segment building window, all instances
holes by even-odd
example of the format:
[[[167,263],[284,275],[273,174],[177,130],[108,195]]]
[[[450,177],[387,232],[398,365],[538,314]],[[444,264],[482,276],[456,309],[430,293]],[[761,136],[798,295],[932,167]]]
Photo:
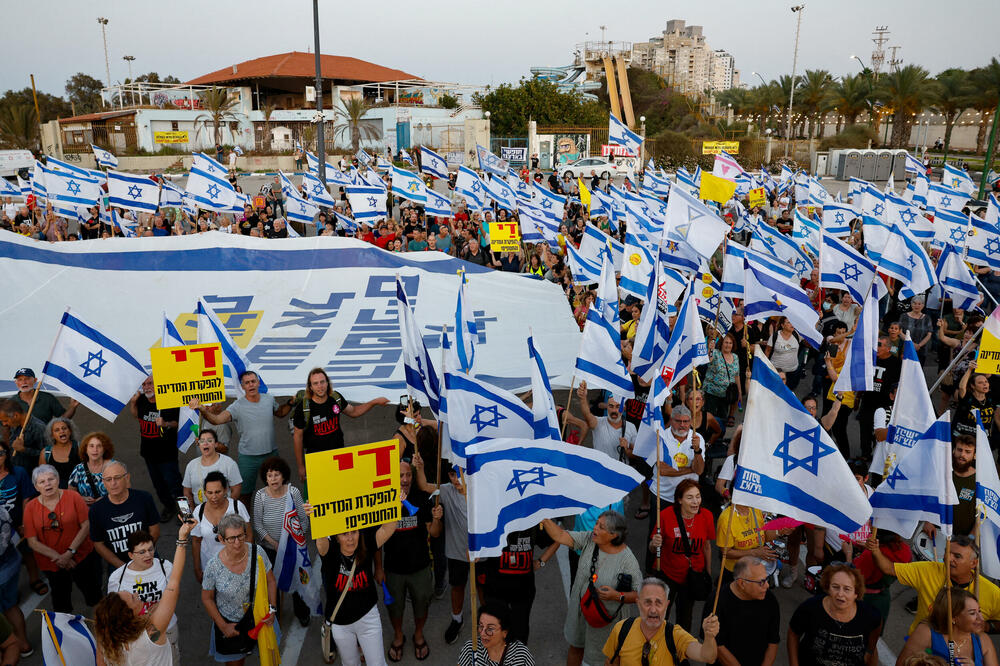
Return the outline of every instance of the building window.
[[[77,144],[84,144],[84,133],[82,130],[72,131],[72,143]]]
[[[171,124],[171,131],[178,131],[179,127],[179,125],[177,121],[172,121]]]

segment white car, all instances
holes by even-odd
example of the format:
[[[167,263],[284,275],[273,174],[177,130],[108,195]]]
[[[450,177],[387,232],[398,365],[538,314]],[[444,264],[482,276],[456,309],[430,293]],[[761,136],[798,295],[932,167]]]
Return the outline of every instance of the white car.
[[[573,178],[590,178],[592,170],[602,179],[609,179],[616,176],[625,174],[626,170],[603,158],[599,157],[588,157],[560,167],[558,171],[560,179],[568,174]]]

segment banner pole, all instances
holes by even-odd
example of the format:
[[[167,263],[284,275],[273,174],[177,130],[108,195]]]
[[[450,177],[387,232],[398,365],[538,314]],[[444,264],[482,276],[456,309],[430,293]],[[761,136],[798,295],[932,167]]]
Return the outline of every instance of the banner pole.
[[[39,393],[41,390],[45,377],[44,364],[29,405],[22,428],[22,432],[29,422]],[[50,361],[58,341],[61,330],[61,320],[60,327],[50,349],[50,351],[46,359],[46,364]],[[67,307],[63,313],[65,314],[69,312],[71,308]]]
[[[560,428],[560,440],[565,441],[565,430],[568,423],[568,417],[570,414],[570,407],[574,391],[575,377],[575,372],[572,377],[567,401],[567,405],[565,409],[565,417]]]
[[[656,517],[655,521],[656,531],[657,535],[662,535],[661,524],[661,498],[660,494],[661,484],[660,478],[661,478],[659,466],[661,462],[661,441],[659,429],[657,427],[656,432],[656,467],[655,471],[656,477]],[[662,546],[656,548],[655,570],[660,571],[660,559]]]
[[[938,377],[928,391],[931,395],[947,374],[962,357],[973,345],[986,326],[980,326],[966,344],[956,353],[952,360],[942,373]]]

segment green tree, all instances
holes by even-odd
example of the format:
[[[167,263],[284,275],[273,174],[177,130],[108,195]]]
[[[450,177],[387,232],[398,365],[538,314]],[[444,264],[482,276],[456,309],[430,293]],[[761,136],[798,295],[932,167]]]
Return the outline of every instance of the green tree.
[[[842,76],[838,81],[833,82],[828,91],[828,101],[831,106],[838,114],[838,123],[837,132],[840,132],[840,118],[842,117],[847,127],[854,125],[858,117],[868,109],[868,98],[870,91],[869,79],[863,74]]]
[[[263,115],[264,119],[263,148],[265,152],[270,152],[272,139],[270,126],[271,122],[271,117],[276,109],[276,105],[271,103],[265,103],[260,109]]]
[[[63,98],[39,91],[37,95],[40,114],[42,123],[62,117],[68,117],[72,115],[71,105]],[[11,106],[26,105],[34,110],[34,101],[31,87],[27,87],[18,91],[10,90],[6,91],[0,99],[0,109]]]
[[[199,114],[194,120],[195,125],[202,124],[198,131],[207,126],[208,122],[212,122],[214,142],[221,145],[222,141],[221,127],[224,122],[238,121],[232,110],[239,101],[236,97],[231,98],[227,89],[215,87],[199,92],[202,108],[206,113]]]
[[[336,108],[335,113],[341,123],[335,127],[334,136],[336,141],[346,135],[350,143],[352,155],[357,153],[362,139],[372,140],[382,138],[379,130],[372,125],[363,122],[363,117],[372,107],[360,97],[353,97],[342,101],[344,108]]]
[[[981,113],[981,122],[977,135],[977,154],[983,154],[987,129],[990,124],[992,113],[996,112],[1000,98],[1000,63],[995,56],[988,65],[973,70],[969,75],[974,87],[973,99],[970,106]]]
[[[455,109],[460,106],[459,99],[453,95],[445,93],[439,97],[438,102],[441,107],[447,109]]]
[[[797,87],[797,98],[801,100],[802,114],[809,119],[809,139],[816,135],[821,139],[824,133],[823,119],[830,108],[828,96],[833,80],[829,72],[825,70],[808,70],[800,77]]]
[[[38,127],[36,115],[33,105],[21,104],[0,106],[0,143],[7,147],[22,149],[33,149],[38,148]]]
[[[101,81],[83,72],[79,72],[68,79],[65,85],[66,96],[70,103],[74,105],[77,114],[95,113],[103,108],[100,92],[104,85]]]
[[[517,86],[505,83],[482,94],[475,95],[473,101],[491,113],[490,123],[493,133],[498,136],[522,136],[526,134],[529,120],[534,120],[543,125],[603,126],[608,123],[608,109],[598,102],[584,100],[581,94],[576,92],[565,93],[558,90],[554,82],[538,79],[522,78]]]
[[[935,89],[931,100],[934,110],[944,116],[945,123],[944,146],[944,157],[947,159],[953,128],[956,121],[973,102],[973,87],[970,81],[969,72],[961,69],[953,68],[944,71],[937,75]]]
[[[157,72],[150,72],[149,73],[138,76],[133,80],[136,82],[157,83],[172,84],[180,84],[181,82],[178,78],[171,75],[161,78]]]
[[[936,83],[925,68],[915,65],[907,65],[882,75],[877,83],[875,94],[887,107],[891,108],[893,128],[890,143],[890,147],[903,148],[908,145],[913,117],[931,103],[936,90]]]

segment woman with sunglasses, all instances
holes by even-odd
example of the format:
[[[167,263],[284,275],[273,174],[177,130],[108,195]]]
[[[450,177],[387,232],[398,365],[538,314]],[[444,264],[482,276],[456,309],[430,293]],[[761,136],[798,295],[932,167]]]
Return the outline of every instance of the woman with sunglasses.
[[[535,660],[525,645],[516,639],[509,641],[507,640],[510,623],[510,612],[504,605],[486,603],[479,611],[477,632],[478,636],[477,649],[473,652],[472,639],[466,641],[462,648],[458,662],[459,666],[534,666]]]
[[[218,525],[223,517],[230,514],[238,515],[249,525],[250,516],[240,500],[229,497],[227,479],[221,471],[213,471],[205,476],[204,489],[205,501],[196,507],[193,514],[198,524],[191,532],[193,543],[192,551],[194,572],[198,581],[202,583],[204,567],[224,548],[222,542],[216,538],[219,533]],[[248,540],[252,538],[249,532],[245,535]]]
[[[53,608],[56,612],[73,613],[71,594],[74,581],[83,594],[88,607],[95,605],[101,598],[100,582],[101,576],[99,560],[89,537],[90,526],[87,505],[75,490],[59,488],[59,474],[53,466],[44,464],[32,471],[32,483],[40,495],[26,503],[24,510],[24,533],[39,567],[48,577],[52,594]]]

